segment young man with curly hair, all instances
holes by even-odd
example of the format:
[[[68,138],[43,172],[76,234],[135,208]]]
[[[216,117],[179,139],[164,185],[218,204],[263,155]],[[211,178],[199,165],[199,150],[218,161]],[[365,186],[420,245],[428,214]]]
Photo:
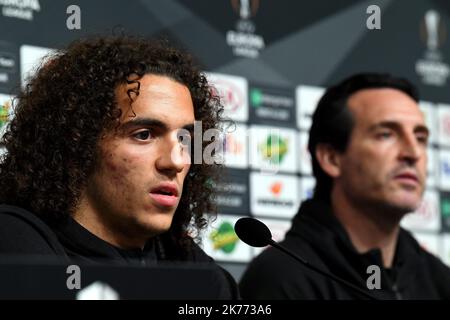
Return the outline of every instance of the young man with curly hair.
[[[186,149],[179,142],[181,132],[193,132],[194,121],[201,121],[202,130],[217,129],[222,108],[218,99],[212,95],[205,76],[195,67],[190,57],[164,43],[129,37],[103,37],[77,41],[48,59],[18,96],[14,117],[2,140],[7,151],[0,165],[0,208],[0,254],[15,254],[62,255],[73,261],[114,261],[152,265],[160,261],[214,262],[195,244],[193,234],[207,225],[206,213],[214,212],[212,197],[212,183],[217,175],[215,165],[191,164]],[[229,274],[217,268],[222,277],[223,297],[230,298],[236,297],[236,287]]]

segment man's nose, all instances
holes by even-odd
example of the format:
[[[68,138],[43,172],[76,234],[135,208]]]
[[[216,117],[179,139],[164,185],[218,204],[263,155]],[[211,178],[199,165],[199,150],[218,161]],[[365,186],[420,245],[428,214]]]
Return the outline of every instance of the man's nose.
[[[420,157],[424,155],[425,149],[419,142],[415,134],[405,134],[402,139],[401,142],[400,156],[401,160],[406,161],[412,164],[417,162],[420,158]]]
[[[157,158],[156,165],[157,169],[163,172],[169,172],[173,174],[179,173],[184,169],[185,165],[189,163],[187,158],[185,149],[178,140],[177,135],[170,134],[166,137],[160,141],[160,146],[158,150],[159,154]]]

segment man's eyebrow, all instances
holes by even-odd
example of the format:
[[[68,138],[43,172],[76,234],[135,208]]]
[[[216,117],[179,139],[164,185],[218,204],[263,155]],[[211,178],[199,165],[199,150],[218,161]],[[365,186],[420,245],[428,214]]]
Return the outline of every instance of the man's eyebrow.
[[[400,128],[400,124],[394,121],[382,121],[374,124],[369,127],[369,130],[372,131],[382,128],[385,128],[396,129]]]
[[[188,131],[193,132],[194,130],[194,124],[192,123],[188,124],[187,124],[182,127],[182,129],[184,129]]]
[[[133,119],[122,124],[121,126],[121,130],[127,130],[136,127],[148,127],[157,128],[163,131],[167,131],[169,130],[169,126],[161,120],[149,118],[136,118],[138,119]],[[193,131],[194,129],[194,123],[190,123],[185,125],[181,128],[188,130],[189,131]]]
[[[127,130],[136,127],[148,127],[159,128],[163,130],[168,130],[168,128],[166,124],[160,120],[148,118],[137,118],[126,122],[121,125],[121,129],[123,130]]]
[[[430,135],[430,130],[425,126],[423,125],[419,125],[415,127],[414,132],[417,133],[427,133],[425,134]]]
[[[401,128],[401,126],[398,122],[392,121],[383,121],[370,126],[369,128],[370,132],[380,128],[384,128],[397,129]],[[414,132],[425,133],[429,135],[429,130],[425,125],[419,124],[421,125],[416,125],[414,129]]]

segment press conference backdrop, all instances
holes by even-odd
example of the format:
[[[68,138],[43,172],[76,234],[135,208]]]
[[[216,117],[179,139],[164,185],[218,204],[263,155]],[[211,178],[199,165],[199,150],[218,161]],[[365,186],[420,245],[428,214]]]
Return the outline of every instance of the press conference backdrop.
[[[301,201],[311,197],[315,182],[312,176],[310,158],[307,149],[308,131],[316,104],[326,87],[354,73],[364,71],[388,72],[410,79],[420,90],[422,100],[420,104],[431,132],[427,188],[422,206],[402,222],[403,226],[411,230],[424,247],[450,264],[450,80],[450,38],[450,2],[443,0],[398,1],[388,0],[355,1],[343,0],[326,1],[250,0],[138,0],[130,1],[110,0],[80,1],[22,0],[0,0],[0,122],[2,130],[12,115],[13,107],[10,100],[45,55],[85,35],[119,33],[123,30],[128,33],[167,38],[174,44],[193,53],[222,97],[228,117],[235,121],[236,128],[228,132],[224,144],[227,181],[217,186],[219,210],[218,218],[204,234],[202,245],[206,251],[239,278],[247,263],[260,252],[239,241],[233,230],[234,223],[240,216],[254,216],[267,223],[276,240],[282,240]],[[379,20],[374,16],[379,7]]]

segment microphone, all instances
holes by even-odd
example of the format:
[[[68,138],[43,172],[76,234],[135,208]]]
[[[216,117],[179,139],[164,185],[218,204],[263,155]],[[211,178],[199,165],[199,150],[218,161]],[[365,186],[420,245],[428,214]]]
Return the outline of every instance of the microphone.
[[[245,217],[239,219],[235,224],[234,228],[237,235],[243,242],[253,247],[263,247],[270,245],[276,248],[290,256],[308,268],[346,287],[351,289],[372,300],[379,300],[363,289],[345,280],[330,273],[320,269],[312,265],[303,258],[274,241],[270,230],[264,223],[254,218]]]

